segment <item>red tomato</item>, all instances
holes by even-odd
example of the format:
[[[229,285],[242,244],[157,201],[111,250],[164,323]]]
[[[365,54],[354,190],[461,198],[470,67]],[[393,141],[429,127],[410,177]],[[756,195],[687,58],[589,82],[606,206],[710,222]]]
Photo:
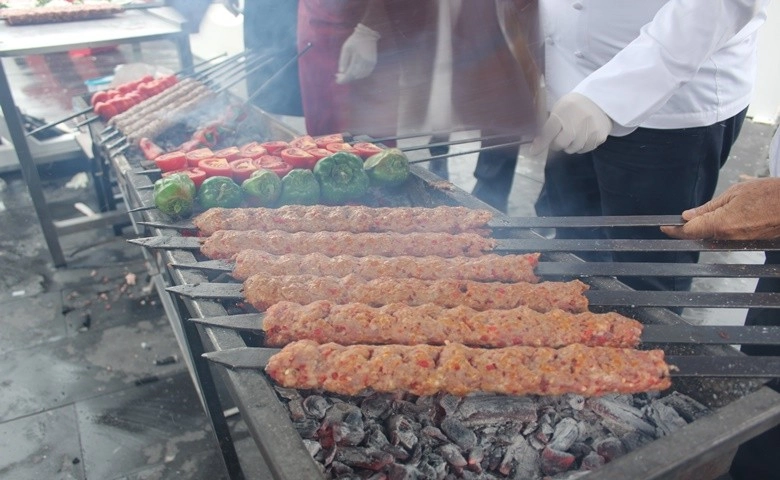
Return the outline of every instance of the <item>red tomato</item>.
[[[94,108],[97,103],[104,102],[108,100],[109,99],[109,95],[107,91],[103,90],[104,91],[99,91],[94,94],[93,95],[90,102],[93,107]]]
[[[229,164],[232,172],[231,174],[232,178],[239,184],[251,176],[251,174],[259,168],[254,162],[254,159],[250,158],[241,158],[230,161]]]
[[[325,157],[329,156],[334,153],[330,151],[323,148],[314,148],[316,149],[312,149],[305,151],[309,154],[315,156],[318,160]]]
[[[340,143],[333,143],[327,144],[325,148],[330,151],[334,153],[338,152],[343,151],[355,154],[357,154],[356,149],[348,143],[342,142]]]
[[[171,175],[175,173],[186,173],[198,188],[208,176],[205,171],[199,168],[195,167],[196,168],[188,168],[181,170],[166,172],[162,174],[163,177]]]
[[[200,162],[205,159],[214,157],[212,150],[209,148],[205,147],[190,151],[186,153],[186,157],[189,167],[198,167]]]
[[[282,141],[271,141],[265,142],[259,144],[266,149],[269,155],[277,155],[282,150],[289,147],[289,143]]]
[[[175,151],[166,153],[159,156],[154,159],[156,166],[163,172],[167,172],[181,170],[187,167],[187,161],[185,152],[181,151]]]
[[[214,152],[214,156],[218,158],[225,158],[229,162],[237,159],[245,157],[239,153],[241,152],[238,147],[233,146],[219,150]]]
[[[335,134],[332,134],[318,137],[314,139],[317,147],[325,149],[327,144],[334,143],[344,143],[343,135],[339,133]]]
[[[306,150],[318,147],[316,143],[312,137],[308,135],[307,135],[297,137],[289,142],[290,147],[302,149],[302,150]]]
[[[239,148],[241,157],[248,158],[257,158],[268,153],[266,149],[257,142],[251,142],[240,147]]]
[[[281,158],[287,163],[296,168],[312,169],[318,158],[304,150],[299,148],[288,148],[281,151],[280,154]]]
[[[208,176],[223,176],[232,177],[232,170],[227,160],[223,158],[208,158],[200,161],[197,167],[204,171],[205,171]]]
[[[119,113],[114,103],[110,101],[97,103],[94,109],[99,116],[105,120],[109,119]]]
[[[364,160],[373,155],[379,153],[383,151],[383,149],[372,143],[366,142],[359,142],[352,145],[357,155],[364,159]]]
[[[271,155],[263,155],[252,161],[259,168],[270,170],[277,174],[280,178],[283,177],[293,169],[293,167],[285,162],[279,157]]]

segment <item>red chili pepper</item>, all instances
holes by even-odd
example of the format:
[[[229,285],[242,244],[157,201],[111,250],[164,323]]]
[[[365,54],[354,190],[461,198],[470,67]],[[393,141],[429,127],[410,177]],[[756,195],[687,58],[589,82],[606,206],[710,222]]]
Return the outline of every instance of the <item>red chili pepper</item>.
[[[203,145],[209,147],[213,147],[217,145],[219,138],[219,128],[215,125],[209,125],[199,129],[193,134],[192,139],[197,140]]]
[[[144,137],[139,140],[139,147],[147,160],[154,160],[165,153],[165,151],[148,138]]]

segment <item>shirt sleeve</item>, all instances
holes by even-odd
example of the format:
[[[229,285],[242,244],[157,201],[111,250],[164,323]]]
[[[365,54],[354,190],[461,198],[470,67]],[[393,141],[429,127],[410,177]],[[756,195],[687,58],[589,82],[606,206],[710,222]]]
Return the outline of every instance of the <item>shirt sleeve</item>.
[[[711,55],[737,35],[751,20],[763,14],[768,0],[670,0],[658,11],[653,20],[642,28],[638,37],[619,52],[607,63],[584,79],[574,90],[595,102],[620,126],[634,128],[663,106],[682,85],[691,80]]]

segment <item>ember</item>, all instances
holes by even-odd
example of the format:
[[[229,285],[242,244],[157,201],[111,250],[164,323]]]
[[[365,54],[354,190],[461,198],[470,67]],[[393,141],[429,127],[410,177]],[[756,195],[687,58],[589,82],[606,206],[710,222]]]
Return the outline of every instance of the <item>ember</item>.
[[[322,465],[327,478],[443,479],[448,478],[498,479],[503,478],[538,479],[568,472],[593,470],[637,447],[637,437],[649,441],[681,427],[685,422],[673,405],[688,409],[687,415],[707,415],[707,408],[676,392],[664,398],[656,394],[610,395],[585,401],[577,395],[519,397],[483,394],[460,397],[449,395],[423,396],[370,393],[353,397],[339,397],[318,392],[277,388],[286,405],[297,411],[296,405],[304,405],[307,419],[295,423],[312,457]]]

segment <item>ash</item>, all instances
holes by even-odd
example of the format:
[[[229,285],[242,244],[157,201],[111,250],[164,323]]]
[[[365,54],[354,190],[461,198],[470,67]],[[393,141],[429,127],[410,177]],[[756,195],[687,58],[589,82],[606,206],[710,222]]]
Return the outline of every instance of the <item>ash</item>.
[[[666,435],[709,413],[707,407],[676,391],[663,397],[656,393],[629,395],[611,395],[595,398],[572,395],[549,397],[482,395],[459,397],[448,395],[422,397],[372,393],[356,397],[337,396],[319,392],[277,388],[277,392],[288,409],[291,419],[312,457],[322,468],[325,478],[332,479],[410,480],[415,479],[575,479],[640,446]]]

